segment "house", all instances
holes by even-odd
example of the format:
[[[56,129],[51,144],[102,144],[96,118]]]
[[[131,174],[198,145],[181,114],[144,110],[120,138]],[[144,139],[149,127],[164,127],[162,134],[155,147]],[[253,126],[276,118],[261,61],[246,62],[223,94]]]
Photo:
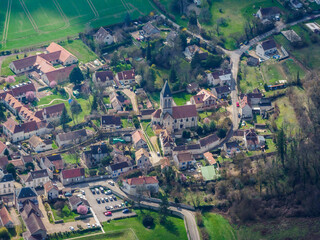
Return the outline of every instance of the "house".
[[[280,14],[281,14],[280,10],[276,7],[269,7],[267,8],[260,8],[256,14],[257,17],[261,20],[272,20],[270,21],[276,20],[280,20]]]
[[[33,151],[38,153],[40,152],[49,151],[47,150],[52,150],[52,140],[44,140],[39,137],[35,135],[33,135],[28,141],[30,146]]]
[[[252,106],[256,106],[260,104],[259,103],[263,97],[262,93],[259,90],[258,92],[254,92],[246,94],[246,97],[247,95],[249,101]]]
[[[202,151],[204,150],[208,151],[208,150],[213,148],[219,145],[220,141],[219,137],[215,134],[211,134],[207,136],[200,139],[199,138],[199,143],[202,150]]]
[[[128,161],[122,161],[124,162],[115,163],[111,165],[108,166],[108,170],[111,174],[113,178],[115,178],[133,169],[133,165]]]
[[[303,4],[298,0],[290,0],[290,2],[293,7],[293,8],[298,9],[302,8],[303,6]]]
[[[4,133],[13,143],[16,142],[22,141],[28,139],[32,136],[35,135],[39,136],[50,133],[53,129],[53,126],[45,121],[33,121],[27,122],[20,124],[16,122],[13,118],[9,118],[4,124],[3,122],[3,131]]]
[[[9,163],[8,158],[7,156],[3,156],[1,157],[0,158],[0,168],[1,170],[5,170],[8,163]]]
[[[86,130],[87,129],[81,129],[74,131],[65,133],[61,133],[56,136],[56,143],[61,147],[69,145],[76,144],[83,142],[88,139],[88,134]]]
[[[207,80],[208,84],[213,86],[220,85],[230,85],[232,80],[232,73],[230,69],[227,69],[223,70],[216,70],[212,72],[207,73]]]
[[[148,149],[148,147],[145,137],[141,131],[139,130],[135,131],[132,135],[132,139],[135,149],[138,150],[138,149],[143,148]]]
[[[152,166],[152,165],[150,161],[150,156],[149,152],[145,149],[143,148],[141,148],[135,152],[135,156],[136,164],[139,168],[143,168],[147,169]]]
[[[0,186],[0,193],[1,197],[3,195],[13,194],[14,192],[14,183],[15,181],[12,174],[11,173],[5,174],[1,171]]]
[[[196,105],[173,106],[173,99],[170,88],[167,81],[166,81],[160,94],[160,109],[157,109],[152,115],[152,125],[159,125],[166,129],[170,132],[181,129],[196,127],[198,123],[198,115]]]
[[[141,111],[140,109],[141,120],[150,120],[152,118],[152,114],[153,114],[155,110],[153,109],[142,109]]]
[[[83,205],[87,207],[88,209],[90,206],[87,200],[84,199],[74,195],[69,198],[69,204],[70,208],[72,211],[76,211],[78,206]]]
[[[100,44],[107,44],[109,45],[113,43],[114,41],[114,37],[112,35],[110,30],[108,29],[109,30],[104,29],[106,28],[100,27],[100,29],[93,35],[95,40]]]
[[[14,223],[6,207],[4,205],[0,210],[0,220],[1,226],[2,226],[6,228],[14,228]]]
[[[190,61],[191,61],[194,56],[196,52],[198,53],[201,60],[205,60],[208,56],[208,53],[203,51],[201,48],[194,44],[195,45],[191,45],[186,47],[184,52],[183,52],[186,58]]]
[[[285,38],[289,41],[293,43],[294,42],[298,42],[302,40],[301,38],[294,30],[290,29],[291,30],[281,31],[281,32]]]
[[[172,30],[167,34],[166,41],[167,45],[171,47],[174,47],[175,42],[178,36],[179,36],[177,32]]]
[[[307,23],[305,24],[311,31],[315,33],[319,33],[320,31],[320,26],[317,22],[313,22],[311,23]]]
[[[253,117],[253,115],[251,103],[248,97],[249,96],[244,96],[241,101],[241,106],[240,104],[242,117],[244,119],[252,119]]]
[[[53,185],[52,181],[49,181],[44,184],[44,193],[46,196],[48,200],[53,200],[58,198],[59,196],[59,191],[58,187],[54,184]]]
[[[83,152],[82,155],[82,159],[86,162],[87,166],[95,166],[100,163],[102,159],[109,155],[110,152],[109,148],[106,143],[102,142],[97,144],[91,145],[90,149]]]
[[[43,170],[38,170],[30,172],[28,174],[26,179],[21,181],[25,184],[26,187],[31,187],[35,188],[39,187],[43,187],[46,182],[50,181],[49,175],[47,169],[41,169]]]
[[[156,27],[149,21],[149,22],[145,24],[142,28],[142,29],[144,33],[145,37],[149,37],[156,36],[160,34],[160,30]]]
[[[195,163],[196,162],[192,154],[188,151],[189,152],[179,152],[173,156],[173,160],[175,165],[178,169],[179,170],[185,170],[192,167]]]
[[[36,92],[36,90],[34,84],[30,81],[28,82],[22,83],[12,86],[11,85],[11,89],[1,93],[8,94],[12,95],[15,99],[21,102],[26,100],[26,94],[27,92],[31,92],[35,94]]]
[[[230,87],[226,85],[222,86],[216,87],[212,89],[212,92],[215,97],[219,99],[227,99],[228,96],[231,92]]]
[[[199,88],[199,84],[195,82],[190,83],[188,84],[186,89],[188,93],[192,93],[197,92]]]
[[[133,195],[141,195],[146,192],[155,193],[159,192],[159,183],[156,176],[142,176],[144,177],[131,178],[122,180],[123,185],[122,190],[128,194]]]
[[[21,158],[24,163],[25,164],[31,162],[32,163],[33,162],[33,158],[32,155],[22,155]]]
[[[60,154],[54,154],[56,155],[52,155],[41,158],[40,163],[41,168],[44,169],[50,170],[52,172],[59,172],[64,169],[64,165],[63,160]]]
[[[111,98],[110,99],[110,100],[112,107],[115,111],[122,111],[123,109],[123,105],[121,101],[120,101],[118,96],[116,96]]]
[[[7,150],[7,146],[1,141],[0,142],[0,157],[4,156],[5,151]]]
[[[132,70],[128,70],[121,72],[117,73],[116,77],[118,81],[122,86],[131,85],[135,84],[135,71],[133,68]]]
[[[224,150],[227,154],[229,156],[234,156],[236,154],[241,152],[239,148],[239,146],[238,142],[234,141],[232,142],[226,142],[224,145]]]
[[[210,165],[217,165],[217,163],[214,157],[213,158],[213,154],[210,152],[206,152],[203,154],[205,159],[207,160]]]
[[[25,171],[26,167],[25,169],[25,165],[23,161],[21,160],[23,159],[16,159],[12,160],[8,163],[12,163],[15,167],[15,169],[20,171],[22,171],[20,172]]]
[[[260,62],[261,61],[257,58],[250,56],[247,61],[247,65],[250,66],[254,67],[259,66]]]
[[[11,62],[9,66],[10,69],[17,74],[28,72],[31,72],[31,76],[37,76],[49,85],[51,81],[55,81],[58,83],[67,80],[72,70],[75,66],[74,64],[78,62],[78,60],[75,56],[59,45],[53,42],[45,49],[47,53],[31,56]],[[54,66],[59,64],[64,66],[56,69]]]
[[[66,185],[71,184],[77,182],[77,183],[82,182],[84,181],[85,177],[85,173],[84,168],[73,168],[75,169],[70,169],[61,171],[60,178],[61,181],[63,185]]]
[[[272,39],[270,39],[258,44],[256,48],[256,54],[260,57],[264,59],[269,59],[271,55],[273,55],[277,53],[277,47],[276,42]]]
[[[197,93],[197,95],[191,97],[190,100],[191,104],[195,105],[198,112],[199,111],[205,110],[209,109],[216,108],[217,104],[217,98],[214,94],[209,91],[205,89],[203,89]]]
[[[95,72],[92,77],[93,81],[99,83],[100,83],[104,86],[113,86],[115,84],[114,81],[114,76],[113,71],[103,71],[99,72]]]
[[[120,117],[112,115],[104,115],[102,116],[101,117],[101,128],[104,129],[110,130],[113,129],[117,129],[121,128],[121,121]]]
[[[63,103],[59,103],[61,104],[58,104],[46,107],[35,113],[35,116],[42,120],[46,120],[48,122],[60,122],[61,115],[65,108],[65,104]]]
[[[263,136],[258,136],[254,129],[249,129],[244,132],[244,138],[245,146],[248,150],[253,151],[258,149],[264,146],[265,144],[265,140]]]
[[[15,189],[14,199],[15,205],[18,211],[20,211],[23,207],[25,202],[27,201],[31,201],[33,204],[38,205],[38,200],[37,198],[38,196],[34,188],[32,187],[25,187],[21,188]]]
[[[259,106],[260,114],[262,114],[267,111],[271,110],[273,108],[272,103],[270,98],[261,98],[259,102]]]
[[[39,206],[35,204],[31,201],[27,200],[23,205],[20,214],[24,222],[27,229],[27,231],[23,233],[23,239],[28,240],[35,240],[46,239],[47,237],[47,231],[42,221],[43,215],[41,211],[38,207]]]
[[[164,155],[166,156],[171,154],[175,143],[173,139],[170,135],[168,131],[165,128],[160,134],[160,140],[161,148],[163,152],[163,156]]]

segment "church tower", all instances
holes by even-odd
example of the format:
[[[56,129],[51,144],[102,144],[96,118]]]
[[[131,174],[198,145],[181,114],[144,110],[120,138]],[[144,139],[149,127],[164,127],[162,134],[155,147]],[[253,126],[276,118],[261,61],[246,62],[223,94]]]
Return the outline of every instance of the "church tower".
[[[164,115],[168,112],[171,116],[172,114],[172,103],[173,101],[171,91],[168,82],[166,81],[160,94],[160,105],[162,112],[163,116]]]

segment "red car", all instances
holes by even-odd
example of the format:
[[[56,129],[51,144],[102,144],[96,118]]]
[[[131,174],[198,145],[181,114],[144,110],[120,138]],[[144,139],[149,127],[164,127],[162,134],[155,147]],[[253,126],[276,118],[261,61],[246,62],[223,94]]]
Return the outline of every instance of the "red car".
[[[240,107],[239,102],[236,102],[236,106],[239,107]]]
[[[108,211],[109,212],[105,212],[105,216],[112,216],[112,212]]]

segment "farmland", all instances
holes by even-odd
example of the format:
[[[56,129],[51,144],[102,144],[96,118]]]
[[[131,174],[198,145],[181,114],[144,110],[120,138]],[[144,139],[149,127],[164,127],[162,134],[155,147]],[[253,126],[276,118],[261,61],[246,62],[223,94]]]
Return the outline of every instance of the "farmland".
[[[46,1],[30,0],[27,1],[23,0],[16,1],[10,0],[0,1],[0,50],[5,50],[40,45],[55,40],[64,39],[68,36],[74,36],[88,27],[96,28],[121,22],[123,22],[126,14],[129,13],[132,19],[149,14],[153,9],[149,1],[139,0],[124,0],[120,1],[114,0],[70,0],[66,1],[62,0],[50,0]]]

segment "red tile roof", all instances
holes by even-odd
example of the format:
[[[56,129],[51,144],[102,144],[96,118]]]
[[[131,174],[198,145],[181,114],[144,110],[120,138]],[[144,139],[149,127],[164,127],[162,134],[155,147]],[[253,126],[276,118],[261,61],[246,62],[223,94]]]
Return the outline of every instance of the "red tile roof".
[[[152,113],[152,117],[156,118],[160,118],[161,113],[161,109],[158,109]]]
[[[47,193],[51,190],[54,189],[58,190],[58,187],[55,185],[53,185],[52,181],[49,181],[44,184],[44,188]]]
[[[134,143],[136,143],[140,140],[142,139],[143,140],[146,142],[146,140],[143,134],[140,130],[138,130],[132,135],[132,139]]]
[[[186,105],[182,106],[176,106],[172,107],[172,117],[175,119],[187,118],[192,117],[197,117],[198,115],[195,105]]]
[[[133,69],[131,70],[129,70],[117,73],[118,79],[121,80],[134,80],[135,78],[135,70]]]
[[[59,60],[64,63],[70,56],[76,57],[75,56],[61,46],[57,44],[54,42],[53,42],[45,49],[50,53],[57,52],[61,51],[60,52]]]
[[[7,207],[2,207],[0,211],[0,216],[2,223],[4,226],[10,222],[14,223],[13,222],[12,219],[7,209],[5,208]]]
[[[204,153],[204,156],[206,159],[211,165],[216,164],[216,160],[214,158],[212,153],[208,152]]]
[[[74,169],[63,170],[62,172],[62,175],[63,179],[74,178],[84,176],[85,174],[84,168],[76,168]]]
[[[151,176],[149,177],[144,177],[132,178],[124,180],[125,181],[130,185],[135,185],[152,184],[157,184],[159,183],[156,176]]]
[[[4,152],[7,147],[1,140],[0,143],[0,154]]]
[[[57,82],[57,83],[68,79],[71,72],[76,66],[77,65],[71,65],[71,66],[60,68],[46,73],[46,75],[49,81],[50,82],[54,81]]]

